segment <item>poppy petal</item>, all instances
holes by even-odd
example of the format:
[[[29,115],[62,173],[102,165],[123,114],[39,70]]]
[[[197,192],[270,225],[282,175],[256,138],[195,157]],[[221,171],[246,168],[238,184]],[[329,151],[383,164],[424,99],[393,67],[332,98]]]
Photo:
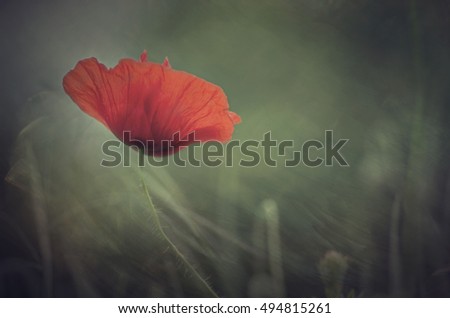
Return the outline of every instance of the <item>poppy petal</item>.
[[[129,58],[120,60],[118,65],[110,70],[93,58],[82,60],[64,77],[63,85],[66,92],[83,111],[101,122],[111,130],[119,139],[128,144],[138,141],[148,144],[157,145],[170,140],[173,150],[162,147],[151,149],[144,149],[151,155],[166,155],[176,151],[196,140],[201,141],[215,140],[223,142],[230,140],[235,124],[240,123],[240,118],[237,114],[230,112],[226,95],[220,87],[188,73],[172,69],[167,57],[161,65],[147,61],[147,52],[143,51],[138,62]],[[124,132],[129,132],[129,139],[124,140]],[[175,134],[179,136],[180,141],[174,139]],[[194,132],[195,140],[189,139]]]
[[[141,54],[139,59],[141,63],[142,62],[147,62],[147,55],[148,55],[146,50],[144,50]]]
[[[165,57],[164,61],[163,61],[162,65],[169,68],[172,68],[169,61],[168,57]]]

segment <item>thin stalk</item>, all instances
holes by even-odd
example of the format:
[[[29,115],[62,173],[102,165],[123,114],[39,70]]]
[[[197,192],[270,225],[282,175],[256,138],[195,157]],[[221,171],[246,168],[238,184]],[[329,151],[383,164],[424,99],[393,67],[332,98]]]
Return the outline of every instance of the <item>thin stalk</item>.
[[[267,199],[263,202],[263,206],[265,210],[265,214],[267,225],[267,236],[268,250],[269,266],[271,274],[273,278],[275,290],[275,297],[283,297],[285,288],[284,287],[284,275],[282,263],[282,255],[281,248],[282,244],[279,229],[280,228],[279,221],[279,215],[278,208],[275,201]]]
[[[157,212],[150,195],[144,179],[140,175],[143,186],[150,208],[152,214],[155,220],[157,228],[163,238],[168,244],[173,251],[182,261],[186,266],[208,291],[213,297],[219,297],[216,293],[209,285],[206,281],[198,272],[186,258],[182,253],[171,240],[164,231],[162,226]]]

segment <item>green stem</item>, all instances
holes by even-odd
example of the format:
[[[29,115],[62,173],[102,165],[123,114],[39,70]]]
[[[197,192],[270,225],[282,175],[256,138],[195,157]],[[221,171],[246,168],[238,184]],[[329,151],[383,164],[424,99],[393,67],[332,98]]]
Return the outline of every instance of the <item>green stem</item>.
[[[153,216],[156,222],[157,227],[163,238],[168,244],[173,251],[182,261],[186,266],[208,291],[213,297],[219,297],[216,293],[209,285],[205,280],[185,257],[182,253],[171,240],[167,235],[163,229],[157,212],[155,208],[144,179],[143,179],[141,175],[141,179],[146,196]]]

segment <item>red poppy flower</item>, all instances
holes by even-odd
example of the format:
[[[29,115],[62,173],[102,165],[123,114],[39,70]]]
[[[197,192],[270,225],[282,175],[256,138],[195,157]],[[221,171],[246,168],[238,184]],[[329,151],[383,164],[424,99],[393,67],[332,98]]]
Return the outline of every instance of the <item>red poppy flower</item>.
[[[94,58],[84,59],[65,75],[63,82],[64,90],[82,110],[102,123],[118,138],[126,144],[142,147],[147,154],[157,156],[171,154],[196,141],[216,141],[225,142],[231,139],[234,125],[240,122],[240,118],[237,114],[230,112],[226,95],[220,87],[188,73],[172,69],[167,58],[160,64],[147,61],[147,54],[144,50],[139,61],[123,58],[114,68],[109,69]]]

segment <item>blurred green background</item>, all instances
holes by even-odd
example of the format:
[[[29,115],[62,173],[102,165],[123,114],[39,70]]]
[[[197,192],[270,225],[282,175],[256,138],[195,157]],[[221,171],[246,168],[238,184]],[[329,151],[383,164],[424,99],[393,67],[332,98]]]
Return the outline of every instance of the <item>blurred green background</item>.
[[[216,293],[225,297],[330,297],[450,297],[450,91],[450,6],[448,1],[291,0],[281,1],[157,1],[1,1],[0,6],[1,60],[0,129],[1,159],[0,236],[0,297],[176,297],[209,296],[208,291],[170,248],[155,225],[139,177],[142,173],[168,236]],[[342,151],[351,167],[268,167],[262,164],[256,168],[194,167],[101,168],[101,144],[114,136],[100,124],[83,113],[62,91],[62,77],[81,59],[94,56],[111,68],[122,57],[136,58],[147,48],[150,60],[162,62],[166,55],[174,68],[190,72],[221,86],[228,96],[230,108],[243,118],[232,137],[239,140],[260,139],[268,130],[276,140],[292,139],[299,145],[309,139],[323,140],[324,130],[333,130],[336,138],[351,139]]]

